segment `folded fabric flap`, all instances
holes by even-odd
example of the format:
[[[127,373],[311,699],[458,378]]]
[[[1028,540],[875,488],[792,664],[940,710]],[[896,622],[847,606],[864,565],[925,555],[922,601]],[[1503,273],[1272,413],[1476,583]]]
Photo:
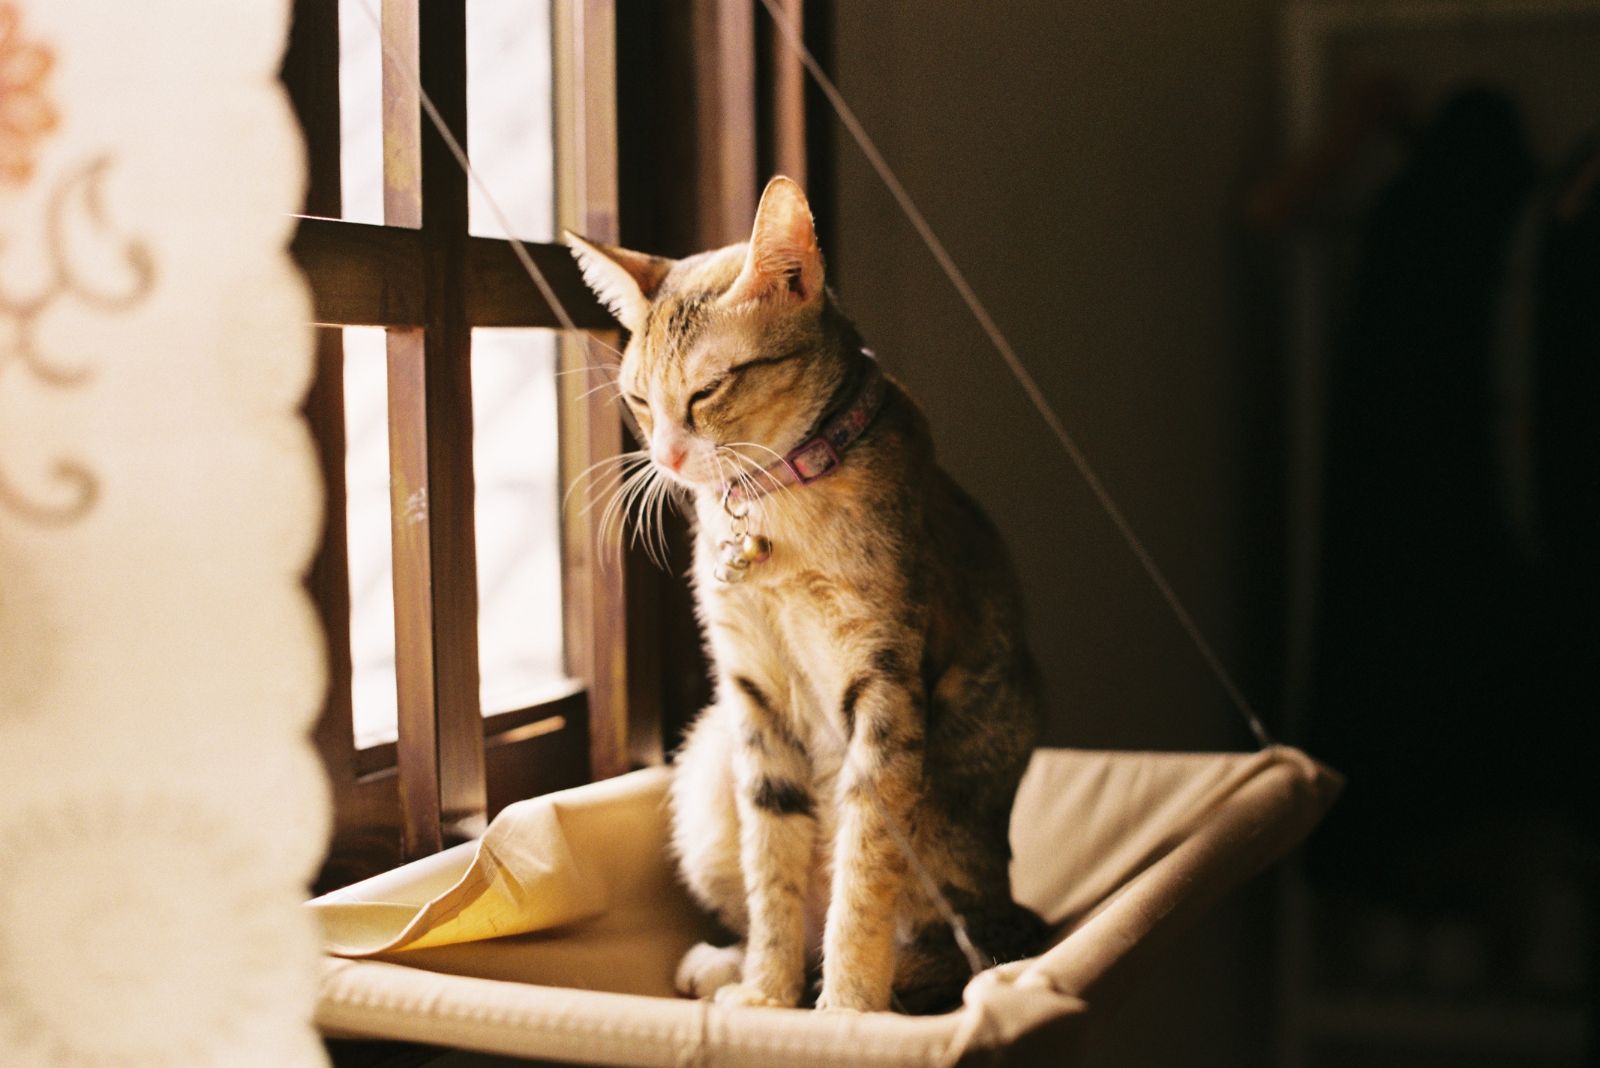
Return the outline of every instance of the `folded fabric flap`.
[[[606,884],[592,864],[580,863],[569,843],[557,803],[551,798],[538,798],[509,806],[492,822],[461,875],[449,888],[417,907],[388,902],[321,900],[310,903],[322,921],[326,951],[344,957],[367,957],[398,950],[431,947],[543,930],[593,917],[605,911],[610,900]]]
[[[481,843],[472,872],[447,895],[431,903],[391,949],[412,949],[459,943],[544,930],[592,917],[605,911],[609,897],[606,886],[589,866],[577,863],[555,804],[540,799],[507,808],[492,824]]]
[[[315,907],[327,904],[364,903],[374,902],[409,906],[416,909],[444,893],[457,883],[470,867],[477,850],[477,841],[468,841],[330,892],[315,899],[311,904]]]
[[[362,956],[379,950],[373,948],[390,944],[408,927],[420,912],[421,905],[387,902],[330,902],[317,902],[312,908],[322,929],[322,940],[326,951],[339,956]]]

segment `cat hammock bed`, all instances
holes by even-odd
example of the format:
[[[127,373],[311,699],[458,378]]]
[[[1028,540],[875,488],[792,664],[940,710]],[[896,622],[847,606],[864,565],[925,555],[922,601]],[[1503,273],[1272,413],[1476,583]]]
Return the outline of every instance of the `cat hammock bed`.
[[[1226,892],[1288,851],[1316,824],[1339,791],[1339,777],[1294,749],[1274,746],[1253,754],[1140,753],[1049,749],[1036,752],[1016,799],[1011,831],[1015,896],[1047,918],[1056,934],[1041,956],[988,969],[968,983],[959,1010],[928,1017],[721,1006],[674,995],[673,973],[684,951],[715,932],[679,885],[668,853],[667,768],[654,768],[509,806],[481,838],[317,899],[328,955],[316,1019],[328,1036],[397,1039],[544,1061],[629,1065],[813,1066],[847,1057],[859,1065],[1060,1064],[1137,973],[1152,948]]]

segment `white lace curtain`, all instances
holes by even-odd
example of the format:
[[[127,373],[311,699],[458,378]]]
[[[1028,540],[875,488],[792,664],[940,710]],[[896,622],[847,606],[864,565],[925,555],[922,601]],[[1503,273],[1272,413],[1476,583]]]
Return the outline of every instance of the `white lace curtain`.
[[[0,1046],[5,1064],[233,1065],[322,1063],[323,1053],[310,1024],[317,942],[301,902],[324,845],[329,802],[307,733],[322,699],[323,671],[315,614],[299,583],[319,531],[320,493],[309,434],[297,411],[311,371],[308,295],[285,250],[304,184],[299,134],[276,74],[289,20],[287,0],[0,0],[0,797]]]

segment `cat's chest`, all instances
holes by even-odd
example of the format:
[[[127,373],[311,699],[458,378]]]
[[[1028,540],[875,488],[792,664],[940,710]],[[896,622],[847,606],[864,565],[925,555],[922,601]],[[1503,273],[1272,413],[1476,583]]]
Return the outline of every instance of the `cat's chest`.
[[[834,703],[833,696],[844,686],[839,651],[828,613],[812,600],[787,587],[751,584],[738,587],[714,589],[710,594],[719,603],[710,615],[713,621],[713,642],[720,667],[727,671],[749,673],[761,679],[765,685],[778,690],[795,717],[810,726]]]
[[[719,671],[726,676],[746,675],[775,694],[801,736],[812,742],[818,755],[829,750],[839,733],[839,698],[847,685],[853,653],[849,635],[862,618],[882,613],[884,605],[869,605],[853,572],[860,566],[850,547],[848,493],[831,493],[809,486],[803,498],[784,498],[781,507],[765,499],[741,521],[715,506],[700,509],[696,548],[696,586]],[[730,544],[746,529],[772,539],[771,558],[750,564],[732,583],[718,575]]]
[[[711,493],[696,499],[696,538],[697,562],[707,565],[707,576],[753,537],[764,543],[770,554],[742,569],[730,585],[782,590],[810,574],[836,572],[850,565],[849,555],[875,540],[885,519],[862,506],[858,477],[852,472],[841,472],[816,485],[786,488],[746,501],[730,503]]]

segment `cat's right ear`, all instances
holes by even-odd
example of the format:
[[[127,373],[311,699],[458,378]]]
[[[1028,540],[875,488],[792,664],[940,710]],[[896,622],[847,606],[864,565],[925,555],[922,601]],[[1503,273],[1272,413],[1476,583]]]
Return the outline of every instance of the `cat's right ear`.
[[[592,242],[570,231],[563,231],[563,240],[571,250],[589,287],[609,309],[623,327],[636,334],[644,325],[651,299],[672,265],[671,260],[613,246]]]
[[[721,299],[729,305],[764,299],[776,295],[808,303],[816,301],[822,293],[823,265],[809,204],[801,187],[791,179],[780,175],[769,180],[759,203],[745,261],[740,273]]]

